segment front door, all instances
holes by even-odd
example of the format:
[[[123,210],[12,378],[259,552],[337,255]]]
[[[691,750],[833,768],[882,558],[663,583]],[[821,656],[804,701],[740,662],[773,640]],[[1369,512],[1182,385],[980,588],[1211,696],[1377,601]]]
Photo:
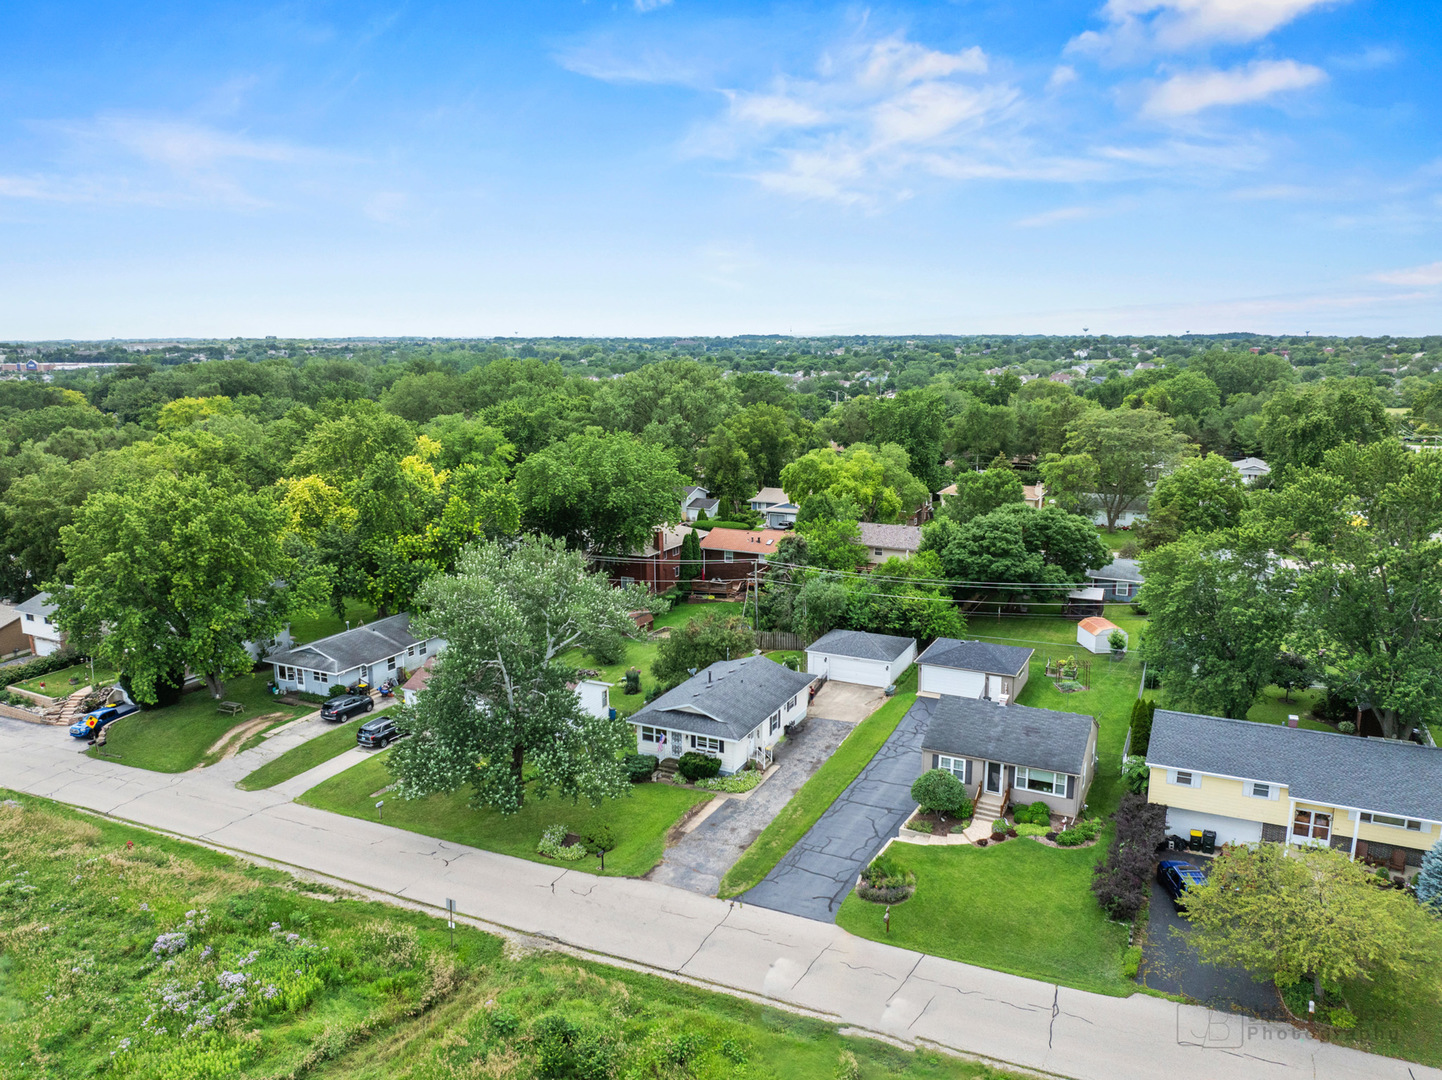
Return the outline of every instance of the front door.
[[[998,762],[987,762],[986,769],[986,792],[1000,794],[1002,788],[1002,765]]]

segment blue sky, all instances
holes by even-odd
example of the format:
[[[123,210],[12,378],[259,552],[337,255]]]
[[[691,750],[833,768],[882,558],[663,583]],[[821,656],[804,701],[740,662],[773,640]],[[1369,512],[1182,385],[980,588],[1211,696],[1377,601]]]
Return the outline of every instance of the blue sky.
[[[612,3],[15,3],[0,10],[0,338],[394,334],[449,335],[1257,331],[1416,334],[1442,332],[1442,29],[1435,0],[971,0],[878,6],[640,0]]]

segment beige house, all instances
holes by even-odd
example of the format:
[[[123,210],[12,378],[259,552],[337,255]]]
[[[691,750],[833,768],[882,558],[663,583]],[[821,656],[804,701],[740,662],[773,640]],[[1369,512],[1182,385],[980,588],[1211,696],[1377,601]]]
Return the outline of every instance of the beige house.
[[[1397,870],[1416,865],[1442,834],[1442,750],[1397,740],[1370,738],[1163,710],[1155,713],[1146,759],[1150,772],[1149,801],[1167,806],[1167,830],[1186,836],[1193,830],[1214,832],[1216,844],[1270,842],[1305,845],[1324,844],[1356,857],[1389,862]]]
[[[893,557],[910,558],[919,550],[923,531],[919,526],[869,523],[859,523],[860,537],[858,543],[866,548],[868,564],[878,565]]]
[[[968,793],[979,805],[990,796],[1001,805],[1043,801],[1056,813],[1075,818],[1085,806],[1088,791],[1096,772],[1098,725],[1092,716],[1021,706],[1007,706],[986,701],[946,695],[937,699],[922,744],[922,770],[943,769],[952,772],[967,788]]]

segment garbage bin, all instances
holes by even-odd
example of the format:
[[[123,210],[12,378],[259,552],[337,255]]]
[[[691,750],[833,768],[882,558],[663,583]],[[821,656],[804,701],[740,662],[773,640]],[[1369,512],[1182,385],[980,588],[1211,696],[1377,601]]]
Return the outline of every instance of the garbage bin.
[[[1171,848],[1175,851],[1185,851],[1188,847],[1188,842],[1187,838],[1178,834],[1172,834],[1170,837]]]
[[[1201,850],[1203,841],[1203,830],[1191,830],[1190,835],[1189,850],[1196,852]]]
[[[1210,855],[1215,853],[1217,835],[1215,831],[1207,830],[1202,833],[1202,844],[1201,849],[1204,854]]]

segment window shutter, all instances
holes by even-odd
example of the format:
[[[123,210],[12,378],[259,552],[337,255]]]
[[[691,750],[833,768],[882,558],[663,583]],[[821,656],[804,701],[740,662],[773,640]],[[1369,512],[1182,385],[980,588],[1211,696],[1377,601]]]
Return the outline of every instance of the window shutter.
[[[1005,767],[1006,781],[1006,786],[1010,788],[1015,786],[1016,766],[1009,765]]]
[[[931,769],[937,769],[941,766],[939,766],[940,755],[934,752],[931,756]]]
[[[718,752],[721,754],[725,754],[725,741],[720,739],[719,744],[719,748]]]
[[[1075,799],[1076,776],[1068,774],[1066,786],[1066,799]]]
[[[972,759],[965,759],[964,778],[964,783],[968,785],[972,784],[972,770],[973,764]]]

